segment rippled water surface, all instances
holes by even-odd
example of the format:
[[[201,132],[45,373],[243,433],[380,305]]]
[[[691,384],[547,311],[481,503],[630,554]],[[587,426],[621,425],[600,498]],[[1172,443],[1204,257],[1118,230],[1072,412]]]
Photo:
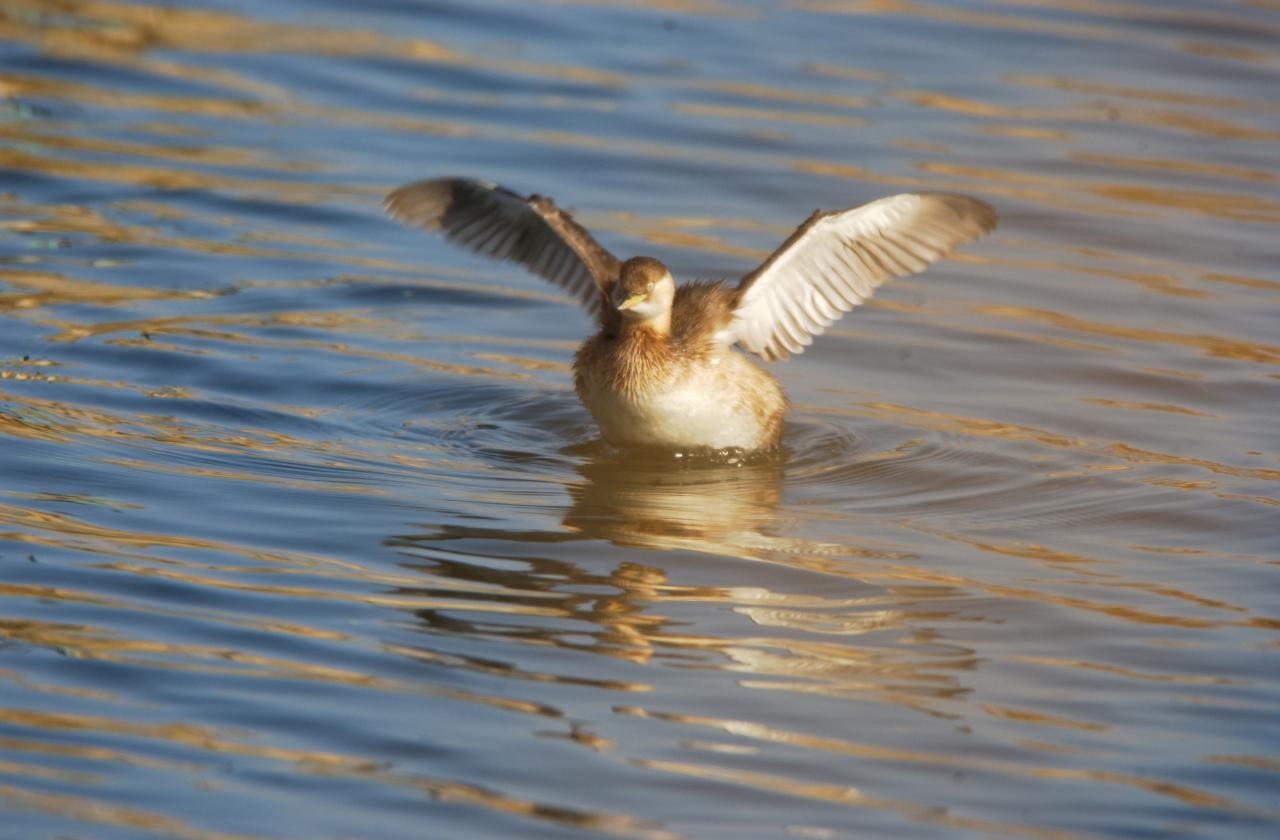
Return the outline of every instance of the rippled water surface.
[[[456,838],[1273,837],[1280,831],[1280,399],[1280,6],[1273,0],[914,0],[443,2],[6,0],[0,8],[0,736],[0,835],[16,838]],[[659,256],[682,278],[736,276],[756,265],[804,216],[902,191],[943,188],[983,197],[1001,212],[999,232],[919,276],[890,284],[800,357],[774,367],[795,402],[782,455],[739,466],[629,457],[602,446],[570,387],[569,364],[590,323],[567,297],[516,267],[490,264],[383,217],[380,197],[401,182],[462,173],[557,197],[617,253]]]

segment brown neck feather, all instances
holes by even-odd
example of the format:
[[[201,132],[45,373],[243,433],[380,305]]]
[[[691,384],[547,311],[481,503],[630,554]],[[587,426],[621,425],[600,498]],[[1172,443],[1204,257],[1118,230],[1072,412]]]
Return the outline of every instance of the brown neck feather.
[[[624,319],[620,329],[624,333],[635,331],[643,331],[659,337],[669,337],[671,330],[671,312],[668,310],[657,316],[641,321],[629,322]]]
[[[671,358],[672,348],[667,335],[654,330],[652,321],[624,324],[608,370],[615,388],[621,391],[632,393],[646,392],[662,383],[661,371]]]

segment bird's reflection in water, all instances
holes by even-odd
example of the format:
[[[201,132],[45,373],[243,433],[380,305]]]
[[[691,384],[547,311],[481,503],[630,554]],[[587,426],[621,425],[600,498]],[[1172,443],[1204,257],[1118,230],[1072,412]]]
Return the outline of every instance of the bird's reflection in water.
[[[452,604],[416,610],[430,633],[572,649],[639,662],[657,658],[708,663],[772,680],[784,676],[791,688],[842,693],[883,689],[868,673],[891,674],[896,682],[911,682],[931,698],[938,689],[937,675],[915,675],[915,665],[887,665],[898,654],[841,642],[843,637],[902,632],[910,620],[901,607],[914,599],[860,579],[859,563],[901,562],[905,557],[878,549],[826,545],[779,535],[784,457],[741,462],[672,460],[669,456],[622,455],[602,449],[591,450],[577,468],[582,480],[566,485],[571,500],[558,530],[521,530],[455,523],[389,539],[387,544],[411,558],[405,565],[422,576],[422,584],[402,592]],[[736,569],[724,585],[673,584],[666,569],[696,566],[697,557],[720,556],[768,563],[775,571]],[[673,617],[689,602],[720,603],[747,620],[740,634],[703,635]],[[814,572],[827,578],[822,593],[778,591],[764,584],[790,572]],[[597,548],[601,541],[636,549],[621,563]],[[678,552],[675,565],[646,552]],[[563,676],[541,675],[530,679],[565,681]]]
[[[746,463],[706,460],[677,460],[665,455],[618,454],[599,449],[577,468],[582,480],[566,486],[572,500],[560,531],[530,531],[452,524],[389,538],[385,543],[414,559],[406,565],[424,576],[424,586],[412,588],[412,594],[458,602],[459,609],[418,609],[418,616],[431,630],[494,637],[587,650],[636,661],[652,658],[657,635],[674,647],[716,647],[720,641],[668,636],[661,631],[671,620],[652,611],[651,606],[667,598],[737,601],[733,588],[676,586],[670,583],[665,570],[639,562],[622,562],[605,571],[592,569],[594,557],[575,563],[572,550],[558,549],[556,558],[544,556],[544,547],[603,540],[622,545],[663,550],[680,549],[729,556],[746,556],[769,539],[762,534],[774,520],[781,495],[782,457],[773,457]],[[571,623],[547,619],[577,619]]]
[[[889,644],[910,622],[896,595],[847,574],[815,594],[813,579],[791,576],[794,570],[819,570],[818,563],[853,559],[860,550],[846,545],[841,556],[819,558],[814,544],[778,536],[785,462],[779,457],[745,463],[679,462],[664,457],[597,452],[577,465],[579,479],[563,484],[570,497],[558,529],[518,530],[457,521],[388,540],[422,582],[400,592],[432,603],[414,609],[421,633],[398,636],[394,651],[433,668],[422,678],[466,687],[467,697],[540,716],[530,727],[538,738],[552,737],[644,767],[652,738],[679,737],[678,761],[647,766],[698,775],[717,772],[688,732],[725,733],[701,740],[720,749],[730,736],[745,755],[760,748],[750,742],[780,742],[823,753],[884,754],[873,745],[810,735],[805,725],[769,710],[786,708],[775,699],[779,691],[900,705],[931,716],[955,717],[947,708],[967,693],[958,671],[971,652],[945,651],[921,637],[904,646]],[[639,736],[617,717],[651,720]],[[714,556],[766,561],[770,565],[716,560]],[[767,587],[777,576],[799,584]],[[433,671],[442,667],[460,672],[456,677]]]
[[[664,549],[680,548],[738,557],[769,542],[763,535],[775,521],[781,497],[784,456],[779,452],[745,461],[714,457],[676,460],[667,454],[603,453],[578,467],[584,481],[568,488],[573,504],[564,519],[565,528],[590,539],[601,539],[624,545]]]
[[[439,654],[461,636],[508,644],[561,648],[641,663],[660,661],[735,671],[742,686],[869,697],[926,709],[961,690],[953,673],[972,652],[918,637],[906,648],[885,641],[910,629],[912,611],[926,608],[931,622],[945,617],[936,595],[866,583],[859,570],[870,564],[899,564],[908,557],[881,549],[826,545],[774,534],[779,528],[783,457],[740,463],[685,461],[595,450],[576,468],[582,480],[567,485],[571,501],[559,530],[518,530],[453,523],[386,541],[412,560],[404,565],[422,576],[422,585],[403,592],[431,599],[435,606],[415,610],[426,631],[440,641],[424,641],[421,655],[443,664],[536,681],[600,685],[619,691],[647,688],[593,670],[591,675],[529,672],[516,665],[530,658],[509,649],[501,661]],[[699,554],[768,562],[774,571],[736,567],[722,586],[673,583],[666,569],[698,567],[701,577],[716,567],[695,564]],[[720,603],[747,620],[732,630],[694,630],[682,605]],[[817,572],[827,581],[817,595],[810,580],[798,591],[781,591],[762,584],[767,580],[805,581],[794,572]],[[601,540],[636,550],[623,563],[598,550]]]

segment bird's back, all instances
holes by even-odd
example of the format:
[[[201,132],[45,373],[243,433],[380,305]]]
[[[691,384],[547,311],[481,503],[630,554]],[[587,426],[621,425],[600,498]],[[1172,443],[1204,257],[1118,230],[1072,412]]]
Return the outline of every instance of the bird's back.
[[[718,281],[693,281],[677,288],[672,307],[671,338],[676,345],[686,350],[711,350],[714,343],[714,336],[724,330],[731,322],[736,301],[736,290]]]

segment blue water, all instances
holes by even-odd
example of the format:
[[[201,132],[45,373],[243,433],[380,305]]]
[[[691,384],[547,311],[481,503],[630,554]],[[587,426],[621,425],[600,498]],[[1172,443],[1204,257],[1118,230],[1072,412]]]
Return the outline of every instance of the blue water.
[[[959,2],[254,2],[142,4],[8,0],[0,11],[0,733],[0,836],[7,838],[461,838],[1272,837],[1280,823],[1278,391],[1279,22],[1273,2]],[[516,267],[491,264],[384,217],[381,196],[407,180],[455,173],[554,196],[619,256],[656,255],[684,280],[746,273],[808,215],[903,191],[954,190],[984,198],[1001,212],[999,232],[917,277],[892,282],[798,357],[773,367],[794,402],[781,454],[746,464],[687,463],[610,451],[573,395],[568,365],[591,323],[566,296]]]

